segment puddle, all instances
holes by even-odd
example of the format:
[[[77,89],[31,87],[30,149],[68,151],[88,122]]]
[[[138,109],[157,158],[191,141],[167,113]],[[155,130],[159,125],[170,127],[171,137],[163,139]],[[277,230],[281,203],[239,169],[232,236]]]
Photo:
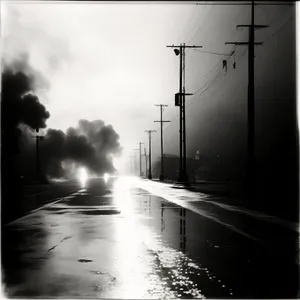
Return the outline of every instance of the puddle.
[[[86,259],[79,259],[78,262],[84,263],[93,262],[92,260]]]
[[[80,213],[87,215],[112,215],[119,214],[122,212],[118,210],[87,210],[85,211],[80,211]]]

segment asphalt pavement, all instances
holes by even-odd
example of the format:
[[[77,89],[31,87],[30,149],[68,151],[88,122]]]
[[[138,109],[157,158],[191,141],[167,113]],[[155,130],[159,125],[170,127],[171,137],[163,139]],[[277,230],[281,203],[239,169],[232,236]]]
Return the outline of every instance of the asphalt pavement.
[[[21,217],[5,225],[2,229],[2,280],[5,293],[7,297],[40,298],[56,297],[73,298],[115,298],[130,299],[197,298],[297,298],[299,294],[299,225],[271,216],[225,204],[216,197],[211,201],[213,196],[191,191],[172,189],[171,184],[167,184],[134,178],[112,178],[105,182],[103,178],[90,179],[63,197],[56,197],[54,191],[52,201],[47,200]]]

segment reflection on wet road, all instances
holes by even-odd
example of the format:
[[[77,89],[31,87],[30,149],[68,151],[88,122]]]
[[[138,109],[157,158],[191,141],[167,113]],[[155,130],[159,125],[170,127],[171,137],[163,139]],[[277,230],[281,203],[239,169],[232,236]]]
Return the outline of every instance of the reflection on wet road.
[[[288,258],[292,251],[290,246],[295,246],[294,231],[274,227],[280,235],[277,241],[276,248],[270,249],[270,245],[274,246],[275,234],[267,241],[259,231],[268,232],[270,224],[264,225],[258,219],[254,223],[257,229],[251,227],[251,222],[244,217],[245,223],[235,214],[220,212],[220,208],[201,207],[202,215],[197,211],[158,196],[155,191],[150,193],[151,187],[147,182],[137,184],[129,178],[111,179],[106,183],[100,178],[87,181],[85,186],[77,192],[12,223],[3,230],[2,251],[4,275],[4,281],[8,296],[41,297],[148,298],[208,298],[231,297],[242,298],[271,297],[276,298],[297,296],[298,278],[298,268],[292,257]],[[248,234],[244,235],[223,224],[226,223]],[[179,199],[180,195],[174,190],[174,199]],[[290,244],[283,248],[282,241]],[[282,233],[286,239],[281,239]]]

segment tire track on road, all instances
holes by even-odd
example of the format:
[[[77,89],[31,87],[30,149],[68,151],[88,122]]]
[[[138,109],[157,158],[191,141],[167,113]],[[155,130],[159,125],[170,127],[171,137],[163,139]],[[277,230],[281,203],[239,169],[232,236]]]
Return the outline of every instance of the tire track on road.
[[[76,196],[79,192],[81,189],[77,189],[75,190],[70,192],[70,194],[62,197],[57,197],[51,200],[48,201],[50,202],[40,207],[30,211],[25,215],[14,220],[4,225],[4,227],[6,227],[14,224],[19,221],[23,220],[27,218],[33,214],[47,207],[49,207],[69,197]]]

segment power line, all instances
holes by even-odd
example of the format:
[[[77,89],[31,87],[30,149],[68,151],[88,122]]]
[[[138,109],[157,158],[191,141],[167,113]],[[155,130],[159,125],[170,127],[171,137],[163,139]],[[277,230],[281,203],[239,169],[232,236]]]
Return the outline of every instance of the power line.
[[[269,40],[277,34],[291,21],[295,18],[295,14],[292,14],[294,15],[290,17],[281,27],[268,37],[264,40],[264,43]]]
[[[209,82],[207,82],[195,92],[194,93],[195,96],[201,89],[205,87],[205,85]],[[222,71],[221,69],[214,78],[210,85],[209,86],[214,82],[217,77]],[[218,62],[215,67],[214,69],[216,69],[220,66],[220,62]],[[231,56],[232,56],[233,53],[235,53],[235,48],[231,53],[230,57]],[[229,58],[227,58],[226,60],[228,63]]]
[[[222,6],[226,5],[233,6],[250,6],[252,2],[248,1],[239,1],[241,2],[235,1],[207,1],[205,2],[198,2],[198,5],[202,5],[203,6],[207,5],[216,6]],[[271,6],[278,6],[276,5],[285,6],[292,6],[296,5],[292,2],[286,1],[280,1],[282,2],[276,1],[273,2],[269,1],[256,1],[258,2],[254,4],[257,6],[262,6],[266,5]],[[195,1],[193,1],[189,2],[185,1],[181,3],[187,5],[194,5],[195,3]],[[171,2],[165,2],[169,4]]]
[[[213,73],[213,71],[219,67],[220,66],[220,62],[218,62],[209,72],[204,75],[204,77],[207,77],[207,75]],[[195,94],[197,93],[209,83],[209,79],[205,84],[200,87],[194,94],[193,98],[195,98]],[[177,117],[178,119],[179,114],[178,112],[171,120],[172,121],[176,119]],[[165,131],[171,124],[171,123],[167,125],[164,129]],[[194,101],[194,100],[190,101],[189,100],[189,104]],[[220,72],[218,72],[216,76],[220,74]],[[210,79],[213,77],[212,75]],[[188,104],[187,106],[189,106]]]
[[[214,65],[215,66],[204,75],[200,77],[202,77],[202,79],[199,84],[203,82],[212,74],[220,67],[220,61],[218,61],[218,63]],[[197,77],[198,77],[199,72],[194,76]],[[211,75],[210,79],[212,77]],[[208,81],[205,83],[206,84]]]
[[[193,40],[200,30],[204,24],[207,18],[212,11],[215,6],[212,6],[209,11],[203,19],[200,25],[194,34],[190,39],[188,42],[189,43]]]
[[[178,112],[175,117],[174,115],[174,117],[170,120],[172,121],[178,118],[179,114]],[[190,106],[191,102],[194,102],[195,100],[195,98],[189,102],[187,106],[188,107]],[[214,79],[212,83],[211,81],[211,84],[202,92],[204,93],[211,85],[214,81]],[[167,125],[164,129],[165,131],[171,124],[171,123]],[[206,82],[205,85],[200,88],[197,92],[207,84]],[[218,76],[220,73],[219,71]],[[199,95],[200,96],[202,93]]]
[[[209,84],[209,80],[197,90],[194,92],[194,96],[195,95],[202,89],[205,88],[206,85]],[[222,70],[218,70],[220,71],[216,74],[216,76],[213,77],[212,75],[210,79],[214,78],[213,79],[212,81],[214,81],[216,77],[217,76],[219,75]],[[219,68],[221,66],[219,61],[218,66]]]
[[[294,16],[292,16],[277,30],[267,38],[266,38],[264,42],[268,41],[270,39],[280,32],[295,16],[295,14],[292,15]],[[201,92],[199,96],[205,93],[213,83],[218,75],[217,75],[213,81],[212,81],[210,85]],[[237,61],[243,56],[245,55],[248,50],[249,49],[245,49],[243,53],[237,59]],[[201,87],[194,93],[194,95],[200,91],[205,85]],[[191,106],[189,105],[197,99],[193,99],[192,102],[191,100],[187,106]],[[201,50],[194,50],[197,51],[201,52]],[[225,77],[224,75],[223,79]],[[218,73],[219,74],[221,71]]]
[[[267,41],[273,37],[283,29],[295,16],[295,13],[287,22],[276,31],[268,37],[266,38],[265,43]],[[209,86],[209,87],[205,88],[209,81],[206,82],[203,86],[198,89],[195,93],[198,93],[201,89],[206,88],[201,92],[201,96],[215,81],[215,77]],[[218,62],[213,69],[212,69],[203,77],[205,78],[212,73],[219,67],[220,63],[221,62]],[[195,51],[219,55],[223,55],[224,54],[213,52],[200,50],[196,49],[192,49]],[[269,3],[267,4],[271,5],[275,5],[294,6],[294,4],[290,5],[292,4],[282,3],[276,2],[275,4]],[[197,2],[197,5],[219,5],[216,3],[201,3]],[[235,60],[237,61],[247,52],[247,48],[238,59]],[[179,114],[177,114],[170,120],[173,120],[178,117]],[[173,109],[168,111],[167,115],[175,110],[174,107]],[[256,4],[256,6],[264,5],[265,4],[260,2],[259,4]],[[171,124],[167,124],[169,125],[165,126],[164,130],[168,128]],[[271,21],[271,25],[273,23],[274,19],[276,19],[277,18],[273,18]],[[189,102],[189,104],[195,100],[193,98],[193,100]],[[244,5],[249,5],[252,3],[247,4],[247,3]],[[216,75],[217,77],[220,73],[220,72]],[[223,3],[221,4],[225,4],[227,3]]]
[[[188,102],[187,107],[188,107],[194,102],[199,99],[199,97],[205,93],[213,84],[217,80],[219,75],[221,74],[222,70],[220,70],[209,84],[209,80],[196,91],[193,96],[191,100]],[[220,66],[220,62],[219,62],[203,77],[205,77],[209,74],[214,73],[212,72],[219,68]],[[235,60],[237,61],[246,53],[248,49],[244,49],[246,50]],[[177,113],[172,119],[171,117],[171,121],[175,120],[179,115],[179,113]],[[203,87],[204,89],[196,98],[195,96]],[[171,124],[171,123],[166,126],[165,125],[164,132]],[[223,78],[226,77],[226,74],[230,72],[230,68],[225,75]],[[232,54],[236,51],[235,46],[234,49],[232,52]],[[228,61],[230,58],[229,56],[226,60],[228,63]],[[195,48],[194,51],[196,51]],[[213,76],[210,78],[211,79]],[[208,83],[208,87],[207,85]]]
[[[195,49],[194,51],[200,52],[203,53],[213,54],[223,56],[230,56],[233,54],[224,53],[220,53],[208,51],[201,50]]]
[[[196,12],[196,7],[198,6],[198,2],[197,2],[194,9],[193,10],[193,11],[187,23],[183,32],[178,40],[178,44],[184,35],[187,29],[189,24],[193,18]]]
[[[215,77],[211,83],[196,97],[189,102],[188,107],[194,102],[199,99],[201,95],[202,95],[211,87],[218,77],[221,74],[222,70],[220,70],[218,74]],[[241,57],[245,55],[246,52],[247,54],[248,49],[245,49],[243,53],[236,59],[236,61],[240,60]],[[226,76],[227,74],[233,70],[233,68],[229,69],[225,74],[225,76],[223,76],[222,81]],[[197,91],[202,90],[200,89],[204,87],[205,86],[203,86]],[[193,94],[196,95],[196,93]]]
[[[206,88],[203,87],[209,82],[207,82],[199,89],[194,94],[194,95],[204,88],[200,93],[197,98],[195,98],[191,101],[189,102],[187,106],[190,107],[191,104],[200,98],[200,96],[204,94],[216,81],[218,79],[218,75],[220,75],[221,71],[220,69],[220,71],[214,78]],[[294,19],[295,15],[294,13],[282,26],[268,37],[266,38],[264,42],[268,41],[281,31],[290,21]],[[246,48],[243,52],[236,60],[237,61],[247,53],[248,49]],[[220,62],[219,63],[215,65],[215,67],[208,72],[205,76],[206,76],[211,73],[213,73],[212,71],[216,69],[219,66]],[[227,74],[228,73],[232,71],[232,69],[229,69],[229,70],[223,77],[221,81],[225,78]],[[179,114],[178,114],[171,119],[172,120],[178,117]],[[171,123],[163,129],[166,130],[171,124]],[[206,52],[206,51],[196,50],[193,51],[204,52]],[[217,53],[212,52],[211,54],[217,54]],[[200,102],[198,102],[198,105],[200,105]],[[207,51],[209,54],[211,52]],[[276,3],[277,6],[277,4],[281,5],[278,3]],[[219,55],[223,55],[221,54],[219,54]]]

